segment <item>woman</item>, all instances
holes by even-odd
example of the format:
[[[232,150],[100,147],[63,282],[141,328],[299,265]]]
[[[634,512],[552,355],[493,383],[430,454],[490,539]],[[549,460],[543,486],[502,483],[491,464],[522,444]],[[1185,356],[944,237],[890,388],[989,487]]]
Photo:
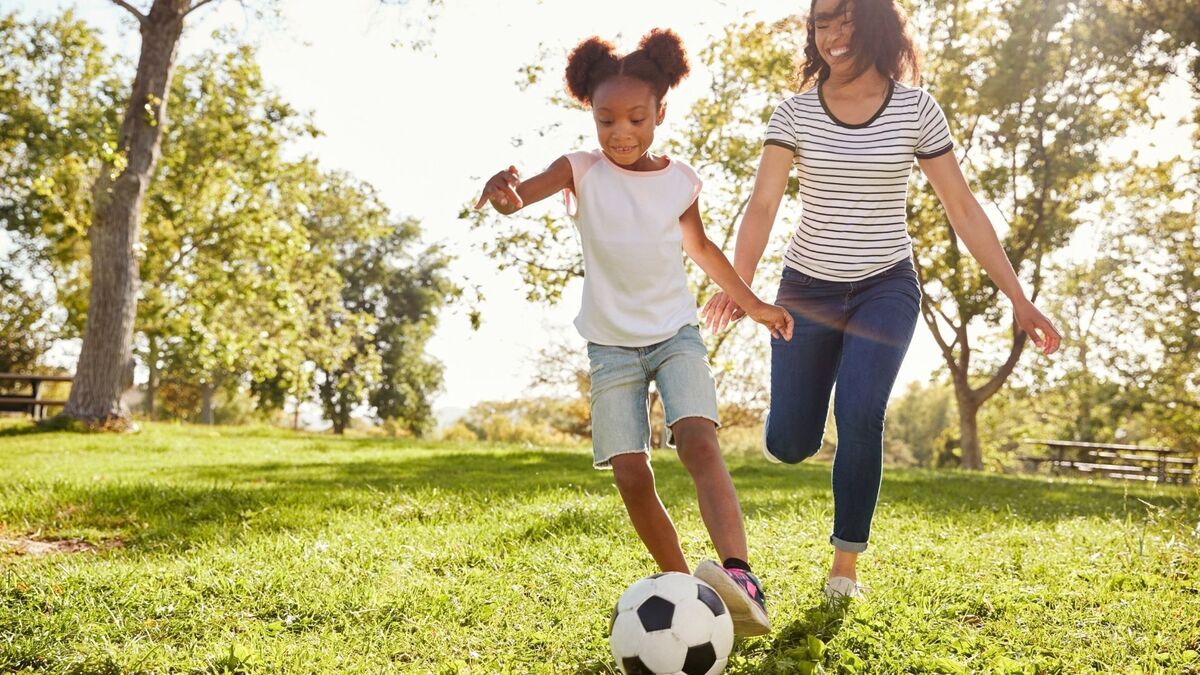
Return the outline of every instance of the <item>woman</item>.
[[[795,321],[792,341],[772,339],[771,402],[764,429],[765,455],[774,462],[797,463],[815,454],[821,445],[831,392],[836,384],[834,412],[839,440],[832,475],[835,509],[831,543],[836,550],[824,593],[830,598],[860,596],[855,563],[867,545],[881,480],[883,423],[887,402],[917,321],[921,297],[905,222],[907,184],[914,157],[934,188],[954,230],[999,289],[1011,300],[1017,324],[1046,355],[1056,351],[1062,338],[1050,321],[1027,299],[994,230],[961,173],[942,109],[926,91],[899,82],[919,80],[918,58],[901,9],[891,0],[814,0],[809,15],[800,93],[780,103],[769,121],[754,189],[738,232],[734,268],[750,284],[762,256],[794,162],[798,169],[804,214],[784,254],[785,266],[776,302],[790,311]],[[743,312],[721,292],[708,301],[703,312],[708,326],[719,331]]]

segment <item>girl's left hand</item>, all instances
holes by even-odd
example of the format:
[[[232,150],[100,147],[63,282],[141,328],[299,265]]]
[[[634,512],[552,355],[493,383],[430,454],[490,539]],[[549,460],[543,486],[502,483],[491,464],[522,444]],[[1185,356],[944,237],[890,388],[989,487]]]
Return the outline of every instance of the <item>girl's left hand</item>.
[[[1036,346],[1046,355],[1054,353],[1061,344],[1062,336],[1050,320],[1030,301],[1024,299],[1014,305],[1015,318],[1021,330],[1025,332]]]

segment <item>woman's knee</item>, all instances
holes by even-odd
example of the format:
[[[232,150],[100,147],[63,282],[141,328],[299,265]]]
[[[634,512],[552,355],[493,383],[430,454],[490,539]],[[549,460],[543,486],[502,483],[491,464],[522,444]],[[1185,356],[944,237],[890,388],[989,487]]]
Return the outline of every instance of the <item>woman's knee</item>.
[[[886,405],[870,405],[858,403],[854,404],[835,405],[834,415],[839,437],[849,434],[859,435],[861,434],[882,436],[886,412]]]
[[[782,425],[776,425],[768,418],[765,439],[767,451],[774,457],[784,463],[791,464],[799,463],[817,454],[822,446],[824,431],[823,425],[818,429],[787,428]]]

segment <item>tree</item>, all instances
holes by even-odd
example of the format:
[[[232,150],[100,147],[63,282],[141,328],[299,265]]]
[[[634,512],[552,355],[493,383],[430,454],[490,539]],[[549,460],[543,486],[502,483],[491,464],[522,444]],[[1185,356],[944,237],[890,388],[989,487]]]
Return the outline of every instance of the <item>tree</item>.
[[[116,138],[115,102],[120,84],[115,72],[122,66],[107,53],[94,31],[69,11],[52,19],[21,22],[13,15],[0,17],[0,223],[15,251],[5,267],[19,269],[31,279],[52,280],[58,304],[68,310],[61,337],[77,336],[86,300],[86,258],[85,237],[91,217],[91,184],[103,158],[114,158]]]
[[[143,12],[125,0],[111,0],[135,18],[142,38],[136,72],[122,118],[114,156],[104,160],[94,187],[93,218],[89,228],[91,275],[87,314],[81,350],[69,398],[63,414],[95,427],[121,429],[128,426],[129,414],[120,397],[132,381],[132,341],[140,281],[137,248],[142,202],[158,159],[163,128],[167,122],[167,94],[179,42],[187,16],[213,0],[154,0],[148,10]]]
[[[327,417],[332,421],[335,433],[342,433],[349,424],[352,413],[366,402],[374,408],[374,415],[420,436],[432,428],[434,420],[430,400],[442,383],[442,366],[424,352],[436,326],[436,311],[462,291],[445,275],[449,257],[430,249],[412,253],[419,235],[418,223],[411,220],[396,222],[373,190],[342,175],[331,174],[316,197],[306,222],[317,247],[326,251],[340,280],[340,311],[326,314],[332,334],[349,330],[349,349],[317,361],[318,391]]]
[[[225,386],[238,387],[246,380],[263,379],[301,362],[301,336],[312,337],[307,323],[324,319],[299,308],[322,303],[300,297],[302,292],[331,297],[336,293],[336,275],[313,261],[302,213],[317,168],[309,162],[285,160],[284,149],[299,137],[317,133],[306,121],[264,84],[252,50],[243,46],[224,53],[207,53],[183,66],[171,89],[177,123],[167,131],[155,180],[146,198],[141,273],[144,281],[137,325],[139,352],[150,371],[145,402],[152,415],[158,386],[163,377],[198,388],[201,422],[213,422],[213,396]],[[324,278],[331,283],[311,286],[311,280]]]
[[[1004,247],[1034,300],[1042,293],[1048,261],[1069,239],[1084,217],[1082,207],[1097,200],[1096,179],[1113,169],[1100,154],[1105,143],[1120,136],[1131,124],[1149,119],[1144,92],[1161,84],[1161,73],[1143,68],[1132,78],[1129,67],[1137,62],[1137,44],[1117,44],[1099,28],[1119,21],[1114,9],[1102,0],[1082,3],[1012,0],[993,13],[980,13],[974,3],[952,0],[921,5],[919,22],[930,26],[928,83],[946,112],[973,184],[1005,217]],[[926,186],[911,197],[909,211],[923,292],[922,315],[945,359],[956,394],[964,468],[983,468],[978,426],[978,409],[1001,388],[1017,366],[1027,338],[1006,315],[996,287],[961,247],[930,188]],[[1008,345],[998,360],[988,358],[984,346],[1002,341]],[[999,327],[1008,324],[1008,337],[1001,338]]]
[[[32,291],[10,271],[11,257],[0,261],[0,372],[28,372],[33,370],[50,346],[50,332],[48,322],[49,307],[39,293]]]

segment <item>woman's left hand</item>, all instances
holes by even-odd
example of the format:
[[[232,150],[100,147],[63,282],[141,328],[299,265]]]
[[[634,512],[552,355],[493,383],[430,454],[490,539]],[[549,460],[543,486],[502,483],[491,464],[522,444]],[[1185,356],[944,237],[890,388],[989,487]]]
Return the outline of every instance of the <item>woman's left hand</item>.
[[[1030,301],[1023,299],[1019,302],[1014,304],[1014,311],[1016,320],[1019,326],[1042,352],[1047,355],[1054,353],[1061,344],[1062,336],[1049,319]]]

